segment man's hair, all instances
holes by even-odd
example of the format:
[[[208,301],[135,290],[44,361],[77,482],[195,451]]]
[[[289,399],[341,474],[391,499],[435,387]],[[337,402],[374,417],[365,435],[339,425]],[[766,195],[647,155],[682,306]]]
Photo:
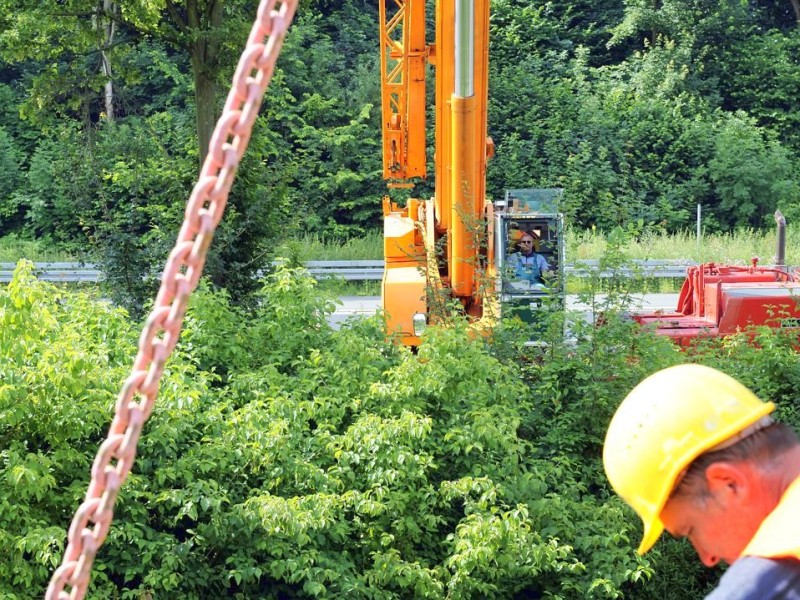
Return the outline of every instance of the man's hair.
[[[719,462],[738,462],[747,461],[758,465],[766,470],[780,465],[783,454],[800,444],[800,440],[794,430],[787,425],[775,422],[730,446],[719,450],[705,453],[696,458],[687,469],[685,474],[673,491],[673,496],[708,495],[708,489],[706,484],[705,471],[712,464]]]

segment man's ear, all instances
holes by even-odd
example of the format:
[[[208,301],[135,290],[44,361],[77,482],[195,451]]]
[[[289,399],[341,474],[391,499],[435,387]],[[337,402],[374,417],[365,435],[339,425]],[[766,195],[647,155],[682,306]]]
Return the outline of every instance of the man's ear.
[[[749,479],[746,471],[741,464],[730,462],[716,462],[708,466],[705,471],[705,476],[709,491],[717,498],[740,501],[750,493]]]

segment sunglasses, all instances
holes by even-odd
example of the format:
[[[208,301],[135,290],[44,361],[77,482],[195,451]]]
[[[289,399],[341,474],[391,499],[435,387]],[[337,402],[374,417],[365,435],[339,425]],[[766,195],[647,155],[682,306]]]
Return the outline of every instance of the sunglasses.
[[[524,241],[526,240],[522,240],[517,243],[522,244],[526,244],[524,245],[532,244],[533,242],[532,240]]]

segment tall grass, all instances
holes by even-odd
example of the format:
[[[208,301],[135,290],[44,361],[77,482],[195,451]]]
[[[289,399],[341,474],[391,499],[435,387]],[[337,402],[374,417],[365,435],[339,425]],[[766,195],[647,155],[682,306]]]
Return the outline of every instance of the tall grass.
[[[629,244],[624,250],[631,259],[686,259],[697,263],[713,261],[720,263],[747,264],[753,256],[758,256],[762,264],[768,264],[773,261],[776,251],[776,235],[774,231],[761,232],[747,229],[728,234],[704,235],[699,244],[693,232],[683,232],[672,234],[648,234]],[[297,264],[313,260],[381,260],[383,256],[383,238],[381,232],[375,231],[364,237],[343,242],[312,234],[285,241],[276,247],[276,255]],[[0,237],[0,262],[15,262],[21,258],[26,258],[35,262],[67,262],[77,260],[68,253],[40,241],[23,240],[13,236]],[[568,262],[600,258],[607,246],[606,238],[602,234],[592,231],[567,231],[567,258]],[[787,229],[786,262],[791,265],[800,265],[800,231]]]
[[[626,254],[633,259],[685,259],[697,263],[714,261],[719,263],[748,264],[752,257],[758,256],[761,264],[770,264],[776,255],[776,233],[772,231],[763,232],[750,229],[744,229],[732,233],[703,235],[699,244],[693,232],[646,234],[625,247]],[[350,240],[344,243],[328,240],[315,235],[308,235],[284,243],[277,253],[290,252],[287,256],[304,262],[310,260],[379,260],[383,258],[383,238],[381,232],[374,232],[363,238]],[[567,261],[598,259],[607,248],[606,237],[598,232],[588,231],[567,231]],[[800,265],[800,231],[787,229],[786,262],[792,265]]]
[[[699,243],[694,232],[681,232],[673,234],[648,234],[627,245],[624,250],[631,259],[684,259],[699,263],[711,262],[748,265],[752,257],[759,257],[759,264],[771,264],[774,260],[777,248],[776,232],[765,232],[747,229],[731,233],[703,235]],[[567,234],[567,261],[574,261],[600,258],[607,246],[605,236],[593,231],[581,231]],[[786,252],[786,263],[792,265],[800,265],[800,232],[787,229]]]
[[[29,240],[21,239],[12,235],[0,238],[0,262],[5,263],[15,263],[22,259],[27,259],[33,262],[74,262],[77,260],[74,256],[67,252],[59,249],[48,243],[43,242],[39,240]]]
[[[693,232],[646,234],[625,247],[626,254],[633,259],[684,259],[694,262],[711,262],[737,264],[748,264],[752,257],[757,256],[761,264],[773,263],[776,252],[776,233],[772,231],[763,232],[750,229],[743,229],[732,233],[703,235],[699,244]],[[315,235],[308,235],[286,242],[279,247],[278,254],[302,262],[310,260],[379,260],[383,258],[383,238],[381,232],[374,232],[363,238],[353,239],[343,243],[326,239]],[[567,231],[567,261],[598,259],[607,248],[606,236],[594,231]],[[800,265],[800,231],[787,229],[786,262],[791,265]]]
[[[276,255],[297,263],[306,262],[312,260],[383,260],[383,234],[377,231],[367,234],[364,238],[352,239],[342,242],[335,240],[330,240],[315,234],[307,234],[295,239],[288,240],[279,245],[276,251]]]

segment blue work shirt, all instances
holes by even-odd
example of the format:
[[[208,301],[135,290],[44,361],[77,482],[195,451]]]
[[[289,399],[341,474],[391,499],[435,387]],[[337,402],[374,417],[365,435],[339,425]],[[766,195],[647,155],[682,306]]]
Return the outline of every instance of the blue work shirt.
[[[550,270],[546,260],[543,256],[533,252],[527,256],[518,252],[509,256],[507,264],[514,277],[518,279],[528,281],[532,283],[544,283],[541,274]]]
[[[719,585],[705,600],[800,600],[800,561],[793,559],[772,559],[757,557],[747,556],[737,560],[729,567],[720,580]]]

